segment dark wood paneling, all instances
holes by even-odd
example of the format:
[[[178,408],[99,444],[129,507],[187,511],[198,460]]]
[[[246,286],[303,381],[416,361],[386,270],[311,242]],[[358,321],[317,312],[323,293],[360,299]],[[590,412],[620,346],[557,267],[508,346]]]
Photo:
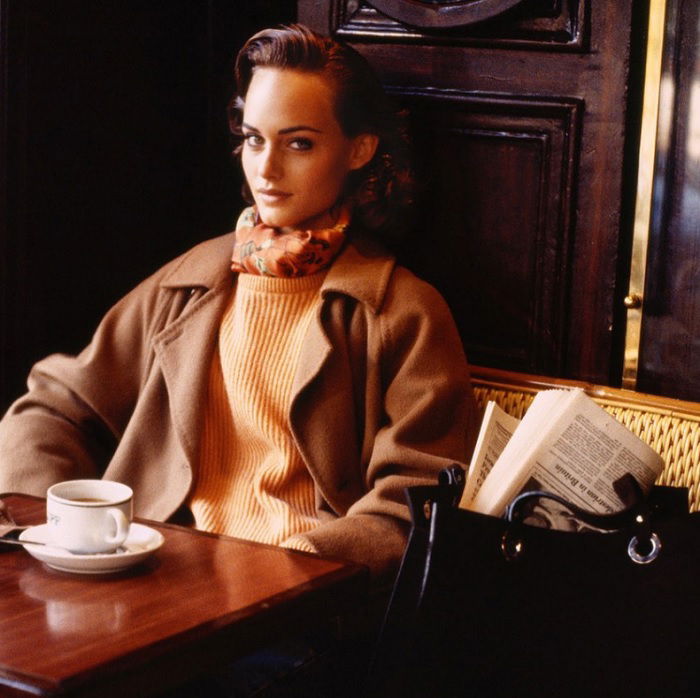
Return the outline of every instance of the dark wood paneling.
[[[459,91],[396,90],[412,114],[414,139],[423,158],[418,166],[423,218],[408,246],[407,261],[442,291],[453,309],[472,360],[523,369],[529,366],[563,368],[565,364],[566,303],[569,295],[575,156],[582,104],[492,95],[473,95]],[[478,169],[469,165],[478,161]]]
[[[417,156],[432,188],[422,203],[416,220],[439,216],[439,225],[423,226],[422,237],[414,235],[405,251],[418,274],[429,277],[450,300],[473,362],[611,384],[618,382],[624,330],[622,299],[627,283],[634,168],[639,119],[638,104],[644,34],[636,30],[644,22],[648,8],[645,0],[526,2],[485,23],[443,31],[416,29],[381,16],[368,2],[300,0],[299,19],[348,40],[375,65],[384,83],[407,97],[417,111],[414,120]],[[423,251],[434,234],[447,251],[444,268]]]

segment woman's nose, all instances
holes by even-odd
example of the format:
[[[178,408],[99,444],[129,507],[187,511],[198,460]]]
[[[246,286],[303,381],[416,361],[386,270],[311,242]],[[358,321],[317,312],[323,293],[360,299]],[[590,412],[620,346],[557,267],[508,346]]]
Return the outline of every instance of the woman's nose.
[[[270,180],[279,179],[282,172],[282,165],[280,156],[275,147],[269,147],[263,152],[260,164],[259,173],[262,178]]]

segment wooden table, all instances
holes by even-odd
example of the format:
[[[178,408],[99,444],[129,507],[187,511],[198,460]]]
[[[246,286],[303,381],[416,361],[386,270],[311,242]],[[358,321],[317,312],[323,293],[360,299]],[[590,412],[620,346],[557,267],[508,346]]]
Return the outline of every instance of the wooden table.
[[[118,574],[87,576],[54,571],[20,548],[0,552],[0,696],[54,695],[69,696],[143,696],[171,687],[213,667],[290,634],[343,615],[364,602],[368,575],[364,567],[221,536],[212,535],[173,525],[141,521],[159,530],[165,537],[164,545],[152,556],[138,566]],[[18,524],[37,524],[45,520],[45,500],[14,494],[1,496]]]

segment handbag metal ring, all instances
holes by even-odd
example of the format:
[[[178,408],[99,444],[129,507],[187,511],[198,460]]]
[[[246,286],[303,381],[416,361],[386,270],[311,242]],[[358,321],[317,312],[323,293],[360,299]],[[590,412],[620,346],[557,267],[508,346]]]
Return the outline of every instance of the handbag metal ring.
[[[659,553],[661,548],[661,541],[655,533],[652,533],[649,540],[651,547],[647,553],[642,554],[638,551],[637,547],[639,543],[637,536],[633,536],[628,545],[628,554],[631,560],[638,564],[647,564],[655,560]]]
[[[510,561],[518,559],[523,554],[523,540],[506,531],[502,536],[501,543],[501,551],[505,560]]]

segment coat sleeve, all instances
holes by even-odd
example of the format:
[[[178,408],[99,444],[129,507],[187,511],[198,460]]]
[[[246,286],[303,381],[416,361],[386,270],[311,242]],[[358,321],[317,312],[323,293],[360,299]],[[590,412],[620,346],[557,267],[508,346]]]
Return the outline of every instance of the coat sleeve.
[[[368,564],[376,583],[391,578],[401,560],[410,524],[410,518],[405,496],[405,487],[435,483],[440,470],[456,462],[465,467],[471,453],[477,430],[476,408],[470,381],[468,365],[455,324],[445,301],[433,287],[415,278],[406,270],[397,268],[376,322],[380,336],[381,356],[370,362],[378,365],[376,378],[368,377],[368,393],[373,383],[378,394],[378,406],[368,458],[363,466],[364,492],[349,508],[345,514],[322,524],[303,536],[321,554],[336,556]]]

